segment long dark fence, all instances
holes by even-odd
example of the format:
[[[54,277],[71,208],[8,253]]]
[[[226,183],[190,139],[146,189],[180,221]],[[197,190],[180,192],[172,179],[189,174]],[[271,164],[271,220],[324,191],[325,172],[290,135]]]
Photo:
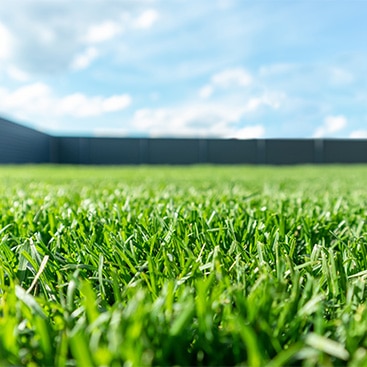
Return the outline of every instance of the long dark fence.
[[[24,127],[7,120],[0,118],[0,163],[40,163],[47,162],[49,158],[50,137],[47,135],[38,131]]]
[[[257,139],[247,140],[225,139],[189,139],[161,138],[157,139],[141,138],[65,137],[55,137],[25,127],[0,118],[0,163],[40,163],[114,165],[165,164],[264,164],[275,165],[349,163],[367,163],[367,139],[362,140],[338,139]]]
[[[196,139],[155,139],[133,138],[72,138],[63,137],[52,139],[52,152],[50,161],[54,163],[85,164],[123,164],[127,165],[148,164],[257,164],[282,165],[334,163],[367,163],[367,140],[297,139],[260,139],[248,140]]]

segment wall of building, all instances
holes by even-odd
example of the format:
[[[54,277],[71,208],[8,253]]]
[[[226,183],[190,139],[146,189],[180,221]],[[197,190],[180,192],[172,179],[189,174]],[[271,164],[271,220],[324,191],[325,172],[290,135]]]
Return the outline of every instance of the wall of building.
[[[0,163],[44,163],[49,162],[50,150],[50,137],[47,135],[37,131],[14,123],[5,119],[0,118]]]

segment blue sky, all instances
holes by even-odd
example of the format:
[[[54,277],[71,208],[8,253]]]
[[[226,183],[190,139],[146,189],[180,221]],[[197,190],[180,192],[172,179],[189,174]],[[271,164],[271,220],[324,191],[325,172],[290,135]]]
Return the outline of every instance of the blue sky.
[[[367,138],[367,29],[365,25],[367,14],[367,0],[252,0],[48,0],[13,0],[0,3],[0,115],[56,135],[159,136],[242,138],[310,138],[314,137]]]

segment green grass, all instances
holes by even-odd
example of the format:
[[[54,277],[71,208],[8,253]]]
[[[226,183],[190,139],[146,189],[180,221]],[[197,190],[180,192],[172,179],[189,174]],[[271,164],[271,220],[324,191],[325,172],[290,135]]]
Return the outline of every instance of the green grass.
[[[0,167],[0,365],[55,366],[241,365],[250,366],[367,366],[367,361],[367,166],[274,167],[145,167],[129,168],[28,166],[30,167]]]

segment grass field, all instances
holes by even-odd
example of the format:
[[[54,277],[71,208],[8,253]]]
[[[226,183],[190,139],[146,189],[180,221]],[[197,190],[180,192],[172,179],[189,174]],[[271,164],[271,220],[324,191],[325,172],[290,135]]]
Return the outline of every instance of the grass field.
[[[0,365],[55,366],[243,365],[248,366],[367,366],[367,166],[336,167],[220,167],[200,166],[175,168],[161,167],[114,168],[32,166],[0,168]]]

